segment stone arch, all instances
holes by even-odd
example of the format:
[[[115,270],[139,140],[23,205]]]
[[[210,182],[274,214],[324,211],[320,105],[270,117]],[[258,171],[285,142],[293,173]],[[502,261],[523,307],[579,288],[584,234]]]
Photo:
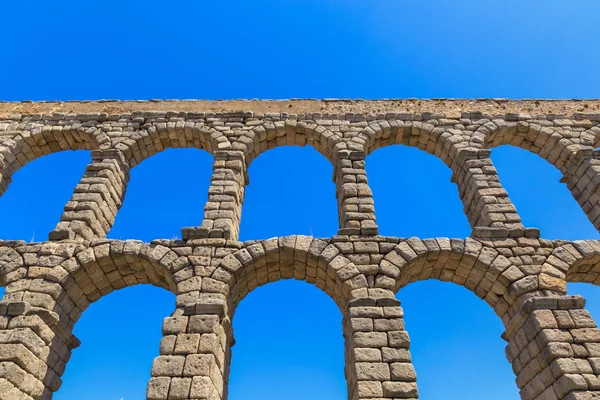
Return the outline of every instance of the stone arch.
[[[108,229],[103,237],[114,239],[122,238],[124,228],[128,229],[132,224],[145,228],[138,232],[145,232],[146,238],[150,228],[154,233],[154,237],[174,237],[184,226],[197,224],[201,223],[211,192],[211,179],[214,175],[213,167],[216,157],[205,151],[194,147],[178,148],[171,147],[146,158],[133,169],[123,168],[126,178],[122,185],[115,185],[114,191],[120,195],[120,202]],[[193,177],[194,183],[193,196],[188,193],[184,195],[177,190],[188,183],[189,177]],[[182,203],[178,208],[155,207],[159,204],[174,204],[182,201],[186,204],[185,208]],[[152,190],[150,180],[161,180],[160,190]],[[138,239],[145,237],[138,235],[131,235],[127,238]],[[151,212],[154,218],[143,218]],[[185,177],[178,172],[186,171]],[[160,226],[160,230],[152,230]]]
[[[491,306],[497,314],[506,324],[510,318],[508,312],[515,299],[530,288],[526,285],[518,285],[514,283],[524,280],[535,282],[537,287],[537,276],[527,276],[496,250],[470,238],[464,239],[451,239],[445,238],[425,239],[412,238],[401,242],[391,251],[386,254],[380,263],[378,273],[375,279],[376,286],[392,290],[396,292],[410,283],[421,280],[434,279],[455,283],[468,289]]]
[[[600,125],[595,125],[586,130],[581,133],[580,138],[580,144],[584,146],[590,146],[594,148],[600,147]]]
[[[146,388],[153,362],[159,352],[159,343],[162,337],[162,325],[165,318],[177,312],[174,306],[175,297],[170,291],[147,284],[139,284],[111,292],[90,306],[76,323],[73,332],[81,344],[73,351],[61,377],[62,384],[54,396],[55,400],[80,398],[80,394],[87,389],[90,393],[110,392],[106,387],[107,382],[128,387],[129,397],[145,399]],[[128,365],[134,359],[137,373],[130,375],[124,373],[134,365]],[[104,365],[106,374],[98,375],[96,365]],[[103,398],[111,396],[107,393]]]
[[[253,183],[244,189],[244,195],[240,202],[240,214],[245,216],[238,222],[241,235],[252,226],[263,223],[258,214],[250,211],[257,207],[270,208],[270,215],[274,222],[263,226],[255,231],[253,239],[265,240],[272,237],[292,234],[313,235],[313,231],[308,227],[316,221],[309,211],[316,205],[327,211],[324,218],[327,229],[321,231],[320,236],[330,236],[339,231],[335,215],[340,209],[335,176],[337,168],[324,155],[311,146],[282,146],[265,150],[247,171],[246,184]],[[290,196],[296,200],[289,202],[285,201]],[[289,212],[294,208],[294,213]]]
[[[545,264],[546,270],[551,271],[555,276],[568,282],[585,282],[600,285],[600,242],[596,240],[583,240],[581,241],[576,241],[562,245],[554,249]]]
[[[600,126],[593,126],[580,134],[577,146],[572,146],[573,152],[562,170],[563,175],[561,182],[565,183],[573,196],[596,229],[600,230],[600,198],[598,174],[600,170],[600,161],[596,150],[600,145]]]
[[[115,148],[123,152],[124,156],[131,168],[137,165],[147,158],[168,148],[197,148],[212,153],[217,150],[225,150],[232,149],[229,141],[223,133],[207,125],[188,121],[179,120],[175,121],[154,123],[148,128],[133,132],[130,136],[123,139],[114,145]]]
[[[79,345],[79,341],[72,333],[74,325],[86,308],[93,302],[114,290],[142,283],[152,284],[174,292],[176,288],[172,271],[178,267],[183,268],[186,264],[187,258],[182,259],[169,249],[159,245],[150,245],[132,241],[100,241],[86,248],[74,243],[57,244],[51,243],[24,245],[24,250],[29,250],[30,256],[25,265],[9,251],[9,256],[1,266],[4,273],[10,270],[6,275],[15,274],[6,288],[4,310],[14,307],[20,319],[36,333],[35,341],[39,343],[38,348],[20,348],[22,352],[29,355],[32,364],[25,368],[35,386],[28,389],[35,398],[51,398],[51,393],[58,390],[62,383],[61,379],[72,350]],[[46,357],[47,352],[55,352],[56,357]]]
[[[224,258],[212,277],[228,285],[230,296],[232,302],[231,307],[232,314],[239,302],[250,292],[256,288],[265,284],[283,279],[295,279],[304,281],[315,285],[330,296],[344,315],[349,300],[359,295],[362,290],[366,296],[367,282],[366,278],[353,263],[346,258],[335,245],[326,240],[318,239],[306,236],[289,236],[245,243],[243,248]]]
[[[357,134],[351,137],[351,141],[361,146],[368,155],[376,149],[396,144],[415,147],[439,158],[455,173],[457,169],[457,156],[461,149],[469,147],[468,133],[457,129],[450,125],[446,126],[435,126],[427,122],[394,120],[379,120],[371,123]]]
[[[598,179],[594,177],[600,169],[598,161],[594,156],[594,146],[600,145],[600,128],[595,126],[585,130],[572,121],[554,121],[554,126],[543,126],[542,121],[527,121],[513,122],[502,120],[493,120],[483,125],[473,134],[472,143],[478,143],[486,148],[496,147],[505,144],[516,146],[540,156],[558,169],[563,175],[561,182],[566,184],[572,195],[596,229],[600,229],[600,196],[598,192]],[[570,125],[577,125],[573,129]]]
[[[594,143],[599,142],[600,129],[596,126],[585,130],[584,124],[568,120],[540,121],[531,120],[518,122],[495,119],[480,126],[474,133],[471,140],[472,146],[481,146],[485,148],[491,148],[503,145],[512,145],[536,154],[558,169],[562,174],[561,183],[566,183],[569,190],[584,212],[596,228],[600,230],[600,212],[599,195],[597,195],[597,179],[593,179],[598,168],[597,161],[593,159]]]
[[[369,186],[373,193],[373,200],[376,207],[380,235],[409,236],[419,236],[420,225],[427,221],[433,222],[438,218],[448,218],[445,225],[438,230],[422,232],[425,236],[468,236],[472,228],[478,225],[467,208],[468,201],[461,191],[463,180],[457,181],[456,176],[441,159],[419,148],[399,144],[377,148],[365,161],[365,169],[369,179]],[[394,172],[394,184],[390,185],[390,171]],[[436,199],[443,197],[450,199],[441,204]],[[410,196],[402,196],[405,191],[410,191]],[[409,209],[411,217],[404,221]]]
[[[7,293],[12,301],[29,301],[32,306],[44,308],[57,314],[64,325],[71,330],[83,311],[91,304],[112,291],[139,284],[150,284],[177,293],[177,289],[174,273],[190,265],[187,257],[178,255],[167,247],[130,240],[126,241],[111,241],[103,240],[85,248],[74,243],[64,244],[49,244],[52,255],[39,254],[35,261],[31,260],[25,266],[23,260],[13,249],[0,253],[0,274],[7,285]],[[55,255],[60,254],[72,254],[68,256]]]
[[[75,243],[58,244],[50,243],[46,245],[51,247],[42,250],[35,261],[30,260],[26,266],[19,253],[12,249],[0,253],[2,274],[9,283],[30,279],[43,279],[62,288],[54,297],[58,307],[69,309],[76,305],[82,311],[93,302],[112,291],[138,284],[150,284],[177,293],[176,285],[173,274],[189,264],[187,257],[179,256],[169,248],[161,245],[155,245],[133,240],[122,241],[98,240],[89,247],[84,247]],[[67,303],[72,300],[71,304],[61,303],[64,299]],[[52,252],[50,256],[44,254],[48,251]],[[72,254],[69,256],[63,256],[58,254]],[[37,268],[34,274],[31,268]]]
[[[481,237],[489,237],[493,229],[503,236],[523,236],[524,228],[518,215],[506,192],[501,186],[496,172],[489,158],[489,152],[474,146],[470,139],[471,132],[456,127],[448,122],[442,122],[447,125],[437,126],[426,122],[416,121],[384,120],[371,123],[356,136],[351,139],[370,153],[377,149],[388,145],[399,144],[420,149],[436,157],[449,167],[452,172],[451,181],[457,184],[459,197],[463,204],[463,210],[473,230],[472,236]]]
[[[230,148],[229,141],[222,133],[203,124],[179,120],[175,122],[157,123],[144,130],[121,132],[122,136],[113,140],[104,151],[92,153],[92,162],[87,167],[83,177],[73,196],[72,201],[68,203],[55,230],[50,233],[51,240],[77,239],[86,241],[97,237],[104,238],[113,226],[117,214],[123,202],[128,184],[131,168],[151,156],[168,148],[196,148],[212,153],[214,149]],[[110,198],[105,199],[101,192],[111,193]],[[109,212],[98,212],[98,208]],[[101,176],[100,183],[97,176]],[[100,189],[99,184],[105,187]]]
[[[588,145],[590,141],[590,133],[578,134],[574,132],[569,135],[564,135],[565,126],[545,126],[535,121],[521,121],[517,122],[495,119],[482,125],[473,133],[470,143],[472,147],[492,148],[504,145],[516,146],[540,156],[558,169],[564,174],[567,170],[567,164],[577,152]]]
[[[349,396],[356,391],[357,379],[365,379],[357,374],[353,353],[357,338],[362,333],[355,333],[354,327],[350,322],[353,306],[360,308],[366,302],[375,304],[375,300],[368,295],[385,295],[387,291],[369,289],[367,279],[357,266],[346,258],[332,241],[297,235],[244,243],[243,247],[224,258],[212,277],[228,286],[222,290],[228,293],[228,318],[224,322],[224,326],[229,326],[238,304],[251,291],[270,282],[274,282],[283,279],[295,279],[313,284],[323,291],[335,302],[343,317],[342,323],[345,340],[346,367],[345,372]],[[396,299],[384,298],[382,303],[392,307],[397,304]],[[203,292],[206,280],[203,277]],[[407,391],[412,391],[413,385]],[[234,342],[231,336],[230,342]]]
[[[294,145],[303,146],[308,145],[312,147],[334,164],[337,151],[347,148],[346,143],[343,142],[340,134],[332,131],[321,125],[313,121],[306,121],[286,120],[284,121],[268,121],[256,126],[239,137],[233,145],[234,148],[238,148],[244,152],[248,167],[254,159],[267,150],[277,147],[289,145]]]
[[[6,191],[14,173],[28,163],[40,157],[54,153],[69,150],[92,150],[110,147],[110,141],[107,135],[99,129],[93,128],[84,128],[78,125],[56,126],[45,125],[41,127],[35,127],[30,130],[14,132],[14,135],[4,140],[0,140],[0,196]]]
[[[234,345],[229,363],[230,369],[228,384],[228,399],[256,398],[280,398],[286,396],[277,396],[277,390],[268,390],[269,371],[278,370],[278,385],[291,385],[296,388],[296,396],[303,398],[319,398],[325,388],[321,386],[311,388],[310,382],[319,376],[315,371],[324,371],[328,377],[325,385],[328,392],[340,394],[332,397],[340,400],[348,398],[347,369],[352,367],[345,359],[346,338],[351,336],[344,322],[340,308],[323,290],[303,280],[289,279],[259,286],[245,297],[236,308],[232,324]],[[262,383],[247,391],[243,382],[250,378],[259,378]],[[293,357],[287,357],[288,353],[293,347]],[[269,349],[267,354],[262,352]]]
[[[185,267],[189,264],[187,257],[181,257],[167,247],[130,240],[126,241],[103,241],[76,253],[73,257],[66,260],[58,266],[57,275],[65,274],[59,282],[67,294],[60,299],[57,305],[69,320],[69,324],[74,324],[89,305],[112,291],[139,284],[150,284],[177,293],[176,283],[173,275],[175,271]]]
[[[410,347],[413,363],[417,376],[420,399],[458,399],[462,398],[483,399],[489,397],[490,387],[473,387],[464,385],[464,379],[449,382],[444,388],[436,387],[435,381],[439,375],[455,375],[459,369],[461,377],[471,381],[497,379],[500,384],[495,387],[506,392],[506,398],[520,399],[511,366],[507,363],[504,348],[506,344],[501,335],[504,331],[504,324],[488,303],[475,296],[471,290],[450,280],[427,279],[410,283],[401,289],[396,295],[403,307],[407,329],[411,340]],[[428,335],[433,332],[437,335],[453,338],[460,337],[464,345],[454,346],[447,341],[431,341]],[[468,346],[472,351],[465,355],[464,346]]]

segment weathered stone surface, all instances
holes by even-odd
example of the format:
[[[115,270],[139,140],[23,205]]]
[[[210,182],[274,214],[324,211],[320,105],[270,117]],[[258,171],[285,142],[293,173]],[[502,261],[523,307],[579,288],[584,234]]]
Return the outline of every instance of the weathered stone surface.
[[[160,354],[154,361],[147,391],[148,400],[225,400],[233,334],[230,322],[241,299],[259,286],[282,279],[296,278],[316,285],[333,299],[344,315],[348,394],[352,400],[417,399],[416,373],[411,363],[410,340],[396,292],[416,280],[437,279],[463,286],[485,301],[505,324],[506,355],[513,366],[522,400],[583,400],[600,398],[600,332],[578,296],[566,296],[566,282],[600,283],[600,241],[585,240],[570,242],[539,239],[539,229],[525,227],[501,182],[489,155],[494,147],[505,144],[519,146],[540,155],[563,173],[563,180],[594,226],[600,229],[600,162],[594,150],[600,140],[600,115],[591,111],[570,115],[544,114],[541,106],[539,115],[488,113],[450,109],[428,112],[391,109],[381,114],[355,113],[357,105],[331,99],[315,112],[238,112],[211,112],[196,110],[109,113],[98,112],[0,115],[0,196],[8,189],[12,174],[28,162],[50,153],[65,150],[92,149],[92,158],[47,243],[0,241],[0,285],[7,287],[0,305],[0,396],[11,400],[47,398],[60,387],[65,366],[79,342],[72,334],[73,326],[90,304],[112,291],[138,284],[152,284],[176,293],[175,312],[164,320]],[[242,243],[237,240],[249,164],[267,150],[281,145],[311,145],[333,164],[339,223],[338,236],[320,239],[296,235]],[[378,237],[376,207],[365,169],[367,155],[378,148],[395,144],[417,147],[441,159],[450,168],[472,230],[471,239]],[[192,147],[210,152],[214,157],[208,199],[199,226],[182,227],[182,240],[159,239],[149,243],[106,239],[125,196],[130,170],[149,157],[169,147]],[[133,106],[128,103],[120,103],[124,110]],[[569,101],[561,109],[571,110]]]

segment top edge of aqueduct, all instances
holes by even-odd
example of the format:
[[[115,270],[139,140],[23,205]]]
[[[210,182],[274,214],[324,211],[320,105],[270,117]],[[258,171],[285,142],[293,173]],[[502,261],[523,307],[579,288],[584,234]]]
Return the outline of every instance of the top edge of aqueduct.
[[[161,100],[157,99],[145,100],[116,100],[110,99],[74,101],[56,101],[52,100],[36,101],[25,100],[19,101],[0,101],[0,119],[5,119],[11,116],[22,115],[64,113],[82,113],[101,112],[112,114],[147,111],[212,112],[216,113],[231,112],[276,113],[301,114],[311,113],[334,114],[352,113],[365,114],[377,114],[389,112],[404,113],[425,113],[440,114],[449,118],[460,118],[466,113],[478,113],[494,115],[552,115],[565,118],[584,119],[600,115],[600,99],[521,99],[517,100],[500,98],[478,99],[453,99],[449,98],[429,99],[419,99],[415,98],[367,100],[359,99],[294,99],[268,100],[253,99],[245,100]]]

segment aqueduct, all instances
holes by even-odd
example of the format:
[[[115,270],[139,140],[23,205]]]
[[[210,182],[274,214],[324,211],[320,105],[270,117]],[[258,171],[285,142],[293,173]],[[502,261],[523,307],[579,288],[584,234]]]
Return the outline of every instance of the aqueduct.
[[[0,284],[6,288],[0,306],[0,400],[50,399],[61,386],[61,378],[72,352],[80,342],[71,332],[83,312],[93,302],[116,289],[143,283],[157,285],[176,294],[176,311],[164,320],[160,354],[153,363],[146,396],[150,400],[186,399],[226,400],[233,336],[231,320],[239,301],[260,285],[291,277],[317,285],[335,301],[343,315],[348,396],[350,400],[418,399],[417,382],[397,291],[416,280],[435,279],[460,284],[485,301],[504,323],[507,357],[513,367],[522,400],[600,400],[600,331],[586,309],[584,298],[566,294],[566,282],[600,283],[600,240],[567,241],[542,239],[537,229],[525,226],[501,183],[489,155],[494,147],[508,143],[538,154],[561,171],[564,182],[596,228],[600,228],[600,161],[593,149],[600,144],[600,113],[469,112],[399,112],[391,106],[384,112],[278,112],[217,112],[197,110],[152,111],[126,110],[105,112],[103,103],[93,103],[94,112],[35,112],[0,115],[0,195],[8,190],[12,174],[31,160],[57,151],[91,149],[92,159],[46,243],[0,240]],[[330,238],[291,236],[245,242],[237,240],[249,164],[267,149],[288,145],[312,146],[333,164],[339,215],[339,234]],[[395,144],[411,145],[438,157],[450,168],[473,232],[468,239],[379,237],[374,204],[365,169],[365,156],[377,148]],[[210,152],[214,156],[213,172],[203,219],[194,227],[182,227],[182,240],[124,241],[106,239],[125,196],[130,169],[157,152],[173,147],[194,147]]]

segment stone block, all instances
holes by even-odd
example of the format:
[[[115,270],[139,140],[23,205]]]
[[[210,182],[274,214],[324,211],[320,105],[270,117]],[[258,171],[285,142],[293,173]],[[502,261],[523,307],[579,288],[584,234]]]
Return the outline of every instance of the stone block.
[[[152,368],[152,376],[157,377],[165,376],[170,377],[181,376],[183,372],[184,364],[187,357],[181,356],[160,356],[155,359]]]
[[[189,399],[190,390],[192,381],[192,378],[172,378],[169,390],[168,399],[171,400],[184,400]]]
[[[385,363],[361,362],[357,362],[356,367],[357,379],[360,381],[364,380],[369,381],[389,381],[391,377],[389,365]]]
[[[181,334],[177,336],[176,343],[174,349],[174,354],[194,354],[198,352],[198,350],[200,339],[200,334]]]
[[[171,378],[165,377],[152,377],[148,383],[148,387],[146,391],[146,396],[147,400],[167,400],[169,393],[169,386],[171,383]]]
[[[384,347],[388,345],[388,338],[386,332],[356,332],[353,336],[355,346],[360,347],[366,347],[379,348]]]
[[[385,397],[402,398],[418,398],[418,391],[416,383],[410,382],[383,382],[383,393]]]
[[[382,383],[378,381],[357,381],[357,391],[359,399],[368,398],[379,398],[383,397],[383,392]]]
[[[195,315],[190,317],[189,322],[188,331],[194,333],[218,333],[220,324],[219,318],[217,315],[207,314],[202,315]]]
[[[402,363],[397,362],[390,364],[392,382],[393,381],[413,382],[416,381],[416,373],[414,368],[411,363]]]
[[[192,354],[185,357],[185,368],[182,367],[182,371],[184,376],[188,376],[192,377],[197,376],[210,376],[211,372],[211,369],[215,368],[216,361],[214,355],[210,354]]]

